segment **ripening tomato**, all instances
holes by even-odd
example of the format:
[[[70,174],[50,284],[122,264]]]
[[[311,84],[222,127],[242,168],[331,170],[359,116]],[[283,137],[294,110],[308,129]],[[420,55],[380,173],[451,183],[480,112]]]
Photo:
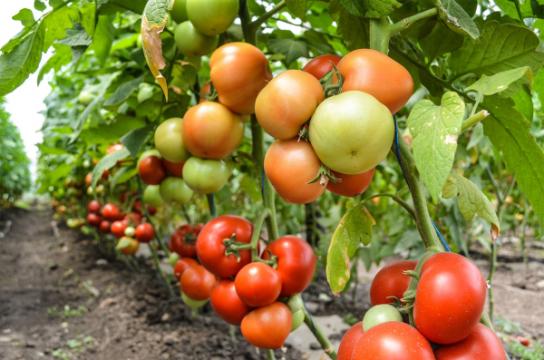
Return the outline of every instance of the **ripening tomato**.
[[[333,67],[337,65],[341,59],[341,57],[337,55],[330,54],[321,55],[316,57],[307,63],[302,70],[311,74],[319,80],[322,78],[333,69]]]
[[[234,282],[229,280],[221,280],[212,291],[210,300],[213,309],[223,320],[232,325],[239,325],[244,317],[250,312],[251,308],[241,300],[235,288]]]
[[[173,270],[175,276],[179,281],[181,276],[189,267],[191,267],[195,265],[200,265],[197,261],[192,258],[182,257],[175,263]]]
[[[155,234],[154,229],[152,225],[148,223],[142,223],[137,226],[135,230],[135,235],[136,239],[140,242],[147,243],[151,241],[154,238]]]
[[[398,300],[402,299],[404,293],[407,289],[411,278],[403,273],[406,271],[415,269],[417,261],[406,260],[408,261],[399,261],[386,265],[379,270],[372,281],[370,289],[370,301],[372,305],[383,304],[390,304]]]
[[[155,131],[154,138],[155,146],[163,158],[169,161],[177,163],[185,161],[189,155],[184,146],[182,133],[183,129],[183,119],[179,118],[171,118],[161,123]]]
[[[152,206],[158,207],[162,206],[163,202],[163,200],[160,194],[160,186],[158,185],[150,185],[145,188],[143,195],[143,199],[144,203],[149,205]]]
[[[253,262],[244,266],[238,273],[235,278],[235,288],[241,300],[249,306],[254,307],[259,307],[269,305],[277,300],[281,292],[282,282],[278,272],[268,265],[261,262]]]
[[[191,197],[193,196],[193,192],[191,188],[181,178],[173,177],[167,177],[161,182],[160,187],[160,192],[161,198],[165,201],[170,202],[174,202],[180,204],[184,204],[190,201]]]
[[[141,158],[138,164],[138,171],[141,179],[145,184],[152,185],[156,185],[160,184],[162,180],[166,177],[166,172],[163,166],[163,164],[160,158],[156,156],[148,156],[144,158]]]
[[[218,43],[218,36],[208,36],[203,34],[196,29],[191,21],[184,21],[175,28],[174,35],[177,48],[179,52],[186,56],[200,56],[208,54],[216,48]]]
[[[277,258],[277,266],[276,270],[279,274],[281,278],[282,284],[281,296],[290,296],[301,292],[305,290],[312,280],[316,265],[317,258],[313,251],[312,247],[304,240],[298,236],[290,235],[286,235],[275,240],[268,245],[263,255],[264,258],[270,258],[272,254]]]
[[[369,170],[374,167],[386,157],[390,150],[394,136],[394,124],[392,116],[388,109],[369,94],[359,91],[349,91],[328,98],[319,105],[312,118],[309,128],[309,135],[310,141],[317,155],[323,164],[335,171],[345,174],[358,174]]]
[[[92,226],[98,227],[102,220],[102,219],[99,214],[93,213],[89,213],[86,218],[88,224]]]
[[[191,107],[185,114],[183,124],[183,139],[186,147],[192,155],[202,158],[213,159],[221,159],[231,154],[240,144],[242,140],[244,131],[244,125],[239,115],[233,113],[225,106],[217,102],[205,101],[195,106]]]
[[[353,175],[342,174],[337,172],[332,172],[337,181],[329,180],[327,186],[327,190],[334,193],[339,195],[352,197],[357,196],[361,194],[366,191],[370,184],[372,180],[375,170],[373,167],[372,169],[362,173]]]
[[[423,266],[417,287],[413,313],[416,328],[430,341],[440,344],[450,344],[460,341],[468,336],[479,321],[484,308],[487,288],[486,283],[477,266],[463,256],[452,253],[438,253],[429,258]]]
[[[170,176],[178,177],[182,177],[182,173],[184,164],[184,162],[179,162],[177,163],[171,162],[165,159],[162,159],[163,165],[167,172]]]
[[[125,231],[128,225],[128,223],[124,221],[118,220],[114,221],[111,225],[111,232],[116,238],[120,238],[124,236],[125,235]]]
[[[201,265],[193,265],[186,269],[182,274],[180,278],[180,288],[189,298],[196,300],[205,300],[209,298],[216,283],[216,279],[214,275]]]
[[[131,237],[125,237],[127,236],[120,238],[116,246],[116,250],[117,250],[125,255],[133,255],[138,251],[139,247],[139,242]]]
[[[116,205],[111,203],[108,203],[103,206],[101,213],[104,218],[111,221],[114,221],[119,219],[122,218],[122,214],[120,210]]]
[[[186,0],[175,0],[172,8],[170,12],[170,14],[173,20],[178,23],[182,23],[182,22],[187,20],[186,4]]]
[[[187,305],[190,309],[195,310],[196,310],[204,306],[208,301],[207,299],[205,300],[198,300],[192,299],[182,292],[181,296],[183,303]]]
[[[383,53],[372,49],[359,49],[351,52],[344,56],[338,64],[338,69],[344,78],[343,87],[344,92],[355,90],[366,92],[373,96],[384,105],[388,107],[391,112],[395,113],[401,109],[412,95],[413,91],[413,80],[409,72],[402,65]]]
[[[255,101],[260,91],[272,77],[266,57],[258,48],[250,44],[241,42],[234,42],[225,44],[214,51],[210,59],[210,79],[217,92],[220,102],[236,113],[243,114],[251,114],[255,112]]]
[[[363,328],[361,322],[358,322],[349,329],[346,332],[343,336],[340,343],[337,354],[337,360],[351,360],[354,349],[357,343],[364,333]]]
[[[102,220],[99,225],[99,228],[100,232],[105,233],[109,233],[110,231],[111,224],[110,222],[106,220]]]
[[[268,349],[276,349],[282,347],[291,330],[292,324],[292,313],[286,305],[280,302],[276,302],[266,306],[258,308],[252,311],[244,317],[241,323],[241,330],[242,334],[247,341],[256,347]]]
[[[402,316],[398,309],[393,306],[388,304],[378,304],[380,305],[375,305],[368,309],[365,314],[362,321],[363,330],[366,331],[370,330],[371,328],[383,323],[394,321],[398,322],[402,322]]]
[[[297,70],[287,70],[272,80],[261,90],[256,99],[255,107],[255,111],[258,122],[264,130],[275,138],[284,140],[293,138],[297,136],[303,124],[309,121],[318,105],[323,101],[324,97],[323,89],[319,81],[311,75],[303,71]]]
[[[493,331],[482,324],[478,323],[474,328],[468,337],[457,343],[439,348],[435,353],[437,360],[465,360],[482,359],[507,360],[505,350],[500,340]]]
[[[223,160],[199,159],[201,158],[191,157],[185,164],[183,170],[183,177],[187,185],[193,190],[199,193],[206,194],[217,192],[227,183],[231,173],[231,166]]]
[[[98,213],[100,212],[101,204],[97,200],[93,200],[89,202],[87,206],[87,209],[89,213]]]
[[[294,139],[292,140],[278,140],[272,144],[266,153],[264,161],[264,169],[267,177],[280,196],[285,200],[291,203],[300,204],[309,203],[315,201],[325,191],[325,185],[321,184],[319,178],[315,182],[309,183],[319,174],[321,167],[321,163],[309,143]]]
[[[398,360],[435,360],[432,349],[428,341],[415,329],[409,325],[401,322],[387,322],[376,326],[365,332],[358,340],[353,350],[352,356],[351,360],[375,360],[379,359]]]
[[[239,4],[239,0],[186,0],[186,7],[187,17],[201,33],[211,36],[220,34],[227,30],[237,16],[238,16]]]
[[[240,250],[238,259],[234,254],[225,255],[225,249],[224,241],[231,239],[243,243],[250,243],[252,232],[252,224],[244,218],[231,215],[222,215],[208,222],[202,229],[197,239],[196,245],[197,255],[203,266],[221,278],[228,278],[237,274],[239,270],[251,260],[251,255],[250,250]]]

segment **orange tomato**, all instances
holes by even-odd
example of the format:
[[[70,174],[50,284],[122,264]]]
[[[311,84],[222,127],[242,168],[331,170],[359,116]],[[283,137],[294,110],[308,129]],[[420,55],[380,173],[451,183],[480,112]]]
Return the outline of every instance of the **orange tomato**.
[[[345,196],[352,197],[356,196],[364,192],[369,186],[375,172],[374,168],[370,170],[359,174],[352,175],[344,174],[333,172],[333,175],[338,179],[336,183],[332,181],[332,180],[328,182],[327,187],[328,190],[336,194]]]

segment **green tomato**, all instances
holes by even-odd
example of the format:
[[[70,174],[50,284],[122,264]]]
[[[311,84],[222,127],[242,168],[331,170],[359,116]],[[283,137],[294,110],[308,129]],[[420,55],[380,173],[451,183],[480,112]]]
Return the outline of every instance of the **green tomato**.
[[[373,168],[385,158],[389,152],[394,139],[394,124],[392,116],[388,108],[369,94],[359,91],[349,91],[327,98],[317,108],[311,120],[309,128],[309,136],[311,144],[322,163],[331,169],[344,174],[358,174]]]
[[[287,304],[293,313],[304,309],[304,304],[300,294],[296,294],[289,298],[289,299]]]
[[[135,228],[131,226],[127,226],[125,229],[124,235],[127,237],[133,237],[135,234]]]
[[[217,35],[226,31],[238,15],[239,7],[239,0],[186,0],[186,9],[188,18],[199,31],[204,34],[210,36]]]
[[[204,306],[208,301],[207,299],[205,300],[195,300],[190,298],[186,295],[183,293],[181,293],[181,297],[183,302],[193,310],[196,310]]]
[[[207,194],[219,191],[227,182],[231,173],[231,167],[225,161],[221,160],[199,159],[201,158],[191,157],[185,164],[183,168],[183,177],[189,187],[200,193]]]
[[[187,0],[175,0],[173,6],[173,7],[170,12],[172,19],[178,23],[180,23],[187,20],[186,1]]]
[[[83,105],[88,105],[94,100],[95,96],[92,92],[86,90],[82,90],[84,91],[81,91],[78,97],[78,102],[82,104]]]
[[[183,144],[183,137],[182,133],[183,125],[183,118],[171,118],[160,124],[157,128],[154,135],[155,146],[162,156],[164,158],[169,161],[177,163],[185,161],[189,156],[189,155]]]
[[[160,185],[148,185],[145,189],[143,195],[143,200],[145,204],[155,207],[160,207],[164,202],[162,197],[160,193]]]
[[[293,331],[300,327],[304,321],[305,317],[304,311],[303,310],[299,310],[297,311],[292,313],[292,326],[291,331]]]
[[[197,31],[190,21],[185,21],[177,26],[174,32],[177,49],[186,56],[200,56],[208,54],[216,48],[218,43],[218,36],[207,36]]]
[[[180,258],[180,256],[175,252],[171,252],[167,260],[168,263],[173,267],[175,266],[177,262]]]
[[[193,192],[189,186],[180,178],[176,177],[168,177],[162,181],[160,185],[160,194],[164,201],[169,202],[175,202],[181,204],[187,203],[192,198]]]
[[[400,313],[394,306],[387,304],[379,304],[381,305],[376,305],[370,308],[365,314],[362,321],[363,330],[366,332],[373,327],[383,323],[393,321],[398,322],[402,322],[402,317]]]

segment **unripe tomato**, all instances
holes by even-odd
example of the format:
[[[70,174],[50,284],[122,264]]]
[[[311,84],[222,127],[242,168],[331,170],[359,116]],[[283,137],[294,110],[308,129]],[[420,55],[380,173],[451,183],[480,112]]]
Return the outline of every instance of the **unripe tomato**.
[[[176,163],[168,161],[169,160],[162,159],[163,165],[166,170],[168,174],[168,175],[176,177],[182,177],[182,172],[184,164],[184,162],[180,162]]]
[[[102,209],[101,213],[104,218],[108,220],[113,221],[120,219],[122,216],[120,209],[114,204],[110,203],[106,203]]]
[[[291,330],[292,324],[292,316],[291,312],[287,306],[279,301],[252,311],[243,318],[241,325],[241,330],[242,334],[247,341],[256,347],[268,349],[276,349],[282,347]]]
[[[364,331],[367,331],[376,326],[383,323],[394,321],[398,322],[402,322],[402,316],[398,310],[394,306],[387,304],[381,304],[370,307],[365,314],[362,321]]]
[[[101,217],[97,214],[93,213],[89,213],[86,218],[87,222],[89,225],[97,227],[101,222],[102,221]]]
[[[372,49],[359,49],[351,52],[344,56],[338,64],[338,69],[344,78],[343,89],[344,92],[355,90],[366,92],[373,96],[384,105],[388,107],[391,112],[395,113],[402,108],[411,96],[413,92],[413,80],[409,72],[402,65],[383,53]]]
[[[154,229],[152,225],[148,223],[142,223],[137,226],[135,230],[135,235],[136,239],[140,242],[147,243],[151,241],[154,238],[155,234]]]
[[[186,6],[187,16],[197,29],[204,34],[211,36],[220,34],[228,29],[238,15],[239,5],[239,0],[186,0]]]
[[[298,70],[287,70],[272,80],[261,90],[256,99],[255,107],[255,111],[258,122],[264,130],[275,138],[284,140],[293,138],[297,136],[303,124],[309,121],[318,105],[323,101],[324,97],[323,89],[319,81],[311,75],[305,72]]]
[[[370,301],[372,305],[383,304],[389,304],[394,303],[396,299],[398,300],[402,299],[404,293],[407,289],[411,278],[403,273],[406,271],[415,269],[417,261],[397,261],[381,268],[372,281],[370,289]]]
[[[138,171],[141,179],[145,184],[152,185],[156,185],[160,184],[162,180],[166,177],[166,172],[163,166],[162,162],[160,158],[155,156],[147,156],[139,161],[138,166]]]
[[[138,251],[139,247],[139,242],[136,240],[130,237],[122,237],[118,242],[116,246],[116,249],[125,255],[133,255]]]
[[[269,244],[264,253],[264,258],[270,258],[272,254],[277,257],[277,266],[276,270],[279,274],[282,282],[281,296],[290,296],[301,292],[305,290],[312,280],[316,265],[317,259],[311,246],[306,241],[299,237],[292,235],[286,235],[275,240]]]
[[[352,197],[357,196],[361,194],[366,191],[370,184],[376,169],[373,168],[363,173],[352,175],[342,174],[337,172],[333,172],[333,175],[338,179],[337,182],[329,181],[327,185],[327,190],[334,193],[339,195]]]
[[[259,307],[268,305],[276,301],[280,294],[282,285],[281,279],[277,271],[268,265],[260,262],[253,262],[244,266],[238,273],[235,278],[235,288],[241,300],[249,306],[254,307]]]
[[[124,236],[133,238],[132,237],[135,235],[135,228],[132,226],[127,226],[125,229]],[[128,225],[128,222],[127,223]]]
[[[89,202],[87,206],[87,209],[89,213],[98,213],[100,212],[101,204],[97,200],[93,200]]]
[[[172,8],[170,12],[170,14],[173,20],[178,23],[182,23],[182,22],[187,20],[186,4],[186,0],[175,0]]]
[[[183,137],[182,133],[183,129],[183,120],[180,118],[171,118],[161,123],[157,128],[154,135],[155,146],[160,153],[162,157],[171,162],[182,162],[186,160],[189,155],[183,144]]]
[[[385,159],[390,150],[394,136],[394,124],[392,116],[389,110],[372,96],[360,91],[350,91],[328,98],[319,105],[314,114],[310,123],[309,132],[310,141],[318,157],[326,166],[335,171],[346,174],[359,174],[369,170]]]
[[[436,360],[466,360],[481,359],[506,360],[505,350],[500,340],[493,332],[493,331],[482,324],[476,324],[469,336],[463,340],[457,343],[439,348],[435,353],[436,357]]]
[[[188,202],[191,198],[193,194],[192,190],[181,178],[173,177],[167,177],[161,182],[160,187],[160,194],[163,200],[169,202],[175,202],[179,204],[184,204]]]
[[[210,300],[213,309],[223,320],[232,325],[240,325],[242,320],[251,310],[249,306],[241,300],[235,288],[234,282],[229,280],[221,280],[212,291]]]
[[[337,55],[330,54],[321,55],[316,57],[307,63],[302,70],[311,74],[319,80],[322,78],[333,69],[333,67],[337,65],[341,59],[341,57]]]
[[[217,92],[220,102],[236,113],[243,114],[251,114],[255,112],[255,100],[258,94],[261,90],[272,77],[266,57],[258,48],[248,43],[235,42],[225,44],[214,51],[210,59],[210,78]],[[192,0],[196,2],[201,0]]]
[[[120,238],[124,236],[125,235],[125,231],[127,227],[127,223],[123,221],[117,220],[118,221],[114,221],[111,225],[111,232],[116,238]]]
[[[203,300],[196,300],[191,298],[184,293],[182,291],[181,296],[182,300],[190,309],[195,310],[196,310],[202,307],[206,304],[208,300],[207,299]]]
[[[428,340],[440,344],[451,344],[462,340],[468,336],[479,321],[484,308],[487,289],[486,283],[478,267],[469,260],[460,255],[452,253],[438,253],[429,258],[423,266],[417,288],[413,314],[416,327]]]
[[[85,106],[90,104],[95,98],[96,96],[95,94],[91,92],[86,90],[82,90],[80,94],[78,96],[78,102]]]
[[[320,183],[319,178],[317,181],[310,183],[319,173],[321,168],[321,163],[309,143],[295,139],[291,140],[279,140],[273,143],[267,151],[264,160],[264,169],[267,177],[280,196],[288,202],[298,204],[310,203],[316,200],[324,192],[325,186]]]
[[[251,260],[251,255],[250,250],[240,250],[238,259],[234,254],[229,255],[225,255],[225,249],[224,241],[232,238],[237,242],[246,243],[250,243],[252,232],[252,224],[244,218],[230,215],[222,215],[208,222],[202,229],[197,239],[196,246],[197,254],[201,264],[218,276],[222,278],[228,278],[237,274],[239,270]]]
[[[150,185],[145,188],[143,195],[143,199],[144,203],[149,205],[152,206],[158,207],[162,206],[163,202],[164,202],[160,194],[160,186],[158,185]]]
[[[196,300],[205,300],[209,298],[216,283],[216,279],[214,275],[201,265],[193,265],[186,269],[182,274],[180,278],[180,288],[189,298]]]
[[[102,220],[99,225],[99,228],[100,232],[104,233],[108,233],[110,232],[110,228],[111,224],[110,222],[106,220]]]
[[[364,333],[363,328],[361,322],[358,322],[351,327],[351,328],[346,331],[341,340],[338,350],[337,356],[337,360],[351,360],[354,349],[357,343]]]
[[[198,31],[190,21],[184,21],[175,28],[174,36],[177,48],[179,52],[186,56],[200,56],[208,54],[216,48],[218,43],[218,36],[207,36]]]
[[[179,281],[181,276],[189,267],[191,267],[196,265],[200,265],[197,261],[192,258],[182,257],[175,264],[173,269],[174,275]]]
[[[289,308],[292,313],[292,326],[291,331],[295,331],[299,327],[301,326],[305,319],[304,304],[300,294],[294,294],[289,300],[287,304]]]
[[[190,108],[186,113],[184,117],[183,128],[183,135],[184,143],[186,147],[192,155],[202,158],[213,159],[221,159],[231,154],[240,144],[243,138],[244,126],[240,116],[232,112],[226,107],[220,103],[208,101],[204,101],[197,105]]]
[[[428,341],[415,329],[407,324],[400,322],[388,322],[376,326],[365,332],[358,340],[353,350],[352,356],[351,360],[376,360],[380,359],[401,360],[435,360],[432,349]]]
[[[193,190],[203,194],[207,194],[219,191],[228,181],[231,173],[231,168],[229,164],[222,160],[211,160],[192,157],[185,163],[183,170],[183,177],[187,185]]]

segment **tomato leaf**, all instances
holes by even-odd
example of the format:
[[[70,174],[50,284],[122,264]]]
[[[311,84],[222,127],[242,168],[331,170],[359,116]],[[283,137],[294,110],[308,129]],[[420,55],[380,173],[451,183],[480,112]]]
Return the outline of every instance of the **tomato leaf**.
[[[467,90],[473,90],[485,96],[493,95],[504,91],[514,84],[523,79],[526,80],[531,80],[532,76],[532,72],[530,67],[525,66],[501,72],[490,76],[484,75],[479,79],[468,87]]]
[[[115,91],[112,95],[108,97],[104,103],[105,106],[116,106],[127,100],[139,87],[140,83],[143,81],[143,77],[137,77],[139,78],[132,79],[125,82],[115,89]]]
[[[351,260],[356,254],[360,244],[368,245],[372,238],[372,226],[376,223],[364,205],[360,203],[348,210],[341,220],[334,232],[328,250],[327,255],[326,272],[327,280],[333,293],[337,294],[343,291],[350,278],[351,266]]]
[[[453,92],[448,92],[443,95],[441,106],[437,106],[429,100],[422,100],[415,104],[407,120],[410,132],[413,136],[413,149],[416,166],[424,183],[427,187],[433,199],[437,199],[452,168],[457,146],[457,138],[460,133],[465,111],[465,104],[458,94]]]
[[[474,39],[478,38],[480,34],[479,30],[469,14],[454,0],[440,0],[436,2],[438,9],[440,18],[454,31],[467,35]]]
[[[270,49],[274,52],[284,55],[286,63],[289,64],[301,57],[309,57],[307,44],[303,41],[298,40],[291,38],[286,39],[282,38],[283,39],[271,39],[269,42]]]
[[[122,142],[129,151],[132,157],[136,158],[137,155],[140,149],[154,129],[154,126],[150,125],[134,129],[122,137],[121,140]]]
[[[287,0],[287,7],[288,11],[297,17],[301,18],[305,18],[304,17],[308,8],[309,2],[308,0]]]
[[[113,40],[113,36],[115,32],[113,25],[113,16],[100,15],[98,21],[93,38],[93,41],[90,48],[94,51],[97,57],[102,65],[104,64],[110,52],[112,46]]]
[[[116,185],[125,183],[126,182],[138,174],[138,170],[137,167],[123,167],[118,171],[117,171],[113,177],[109,180],[110,190],[111,191],[113,192]]]
[[[96,184],[104,172],[105,171],[110,169],[117,164],[117,162],[126,158],[130,155],[130,152],[125,148],[122,149],[114,152],[103,157],[94,168],[92,172],[92,185],[93,189],[96,185]]]
[[[346,10],[352,15],[371,18],[378,18],[385,17],[389,15],[396,9],[401,6],[401,3],[395,0],[333,0],[330,4],[339,3]]]

